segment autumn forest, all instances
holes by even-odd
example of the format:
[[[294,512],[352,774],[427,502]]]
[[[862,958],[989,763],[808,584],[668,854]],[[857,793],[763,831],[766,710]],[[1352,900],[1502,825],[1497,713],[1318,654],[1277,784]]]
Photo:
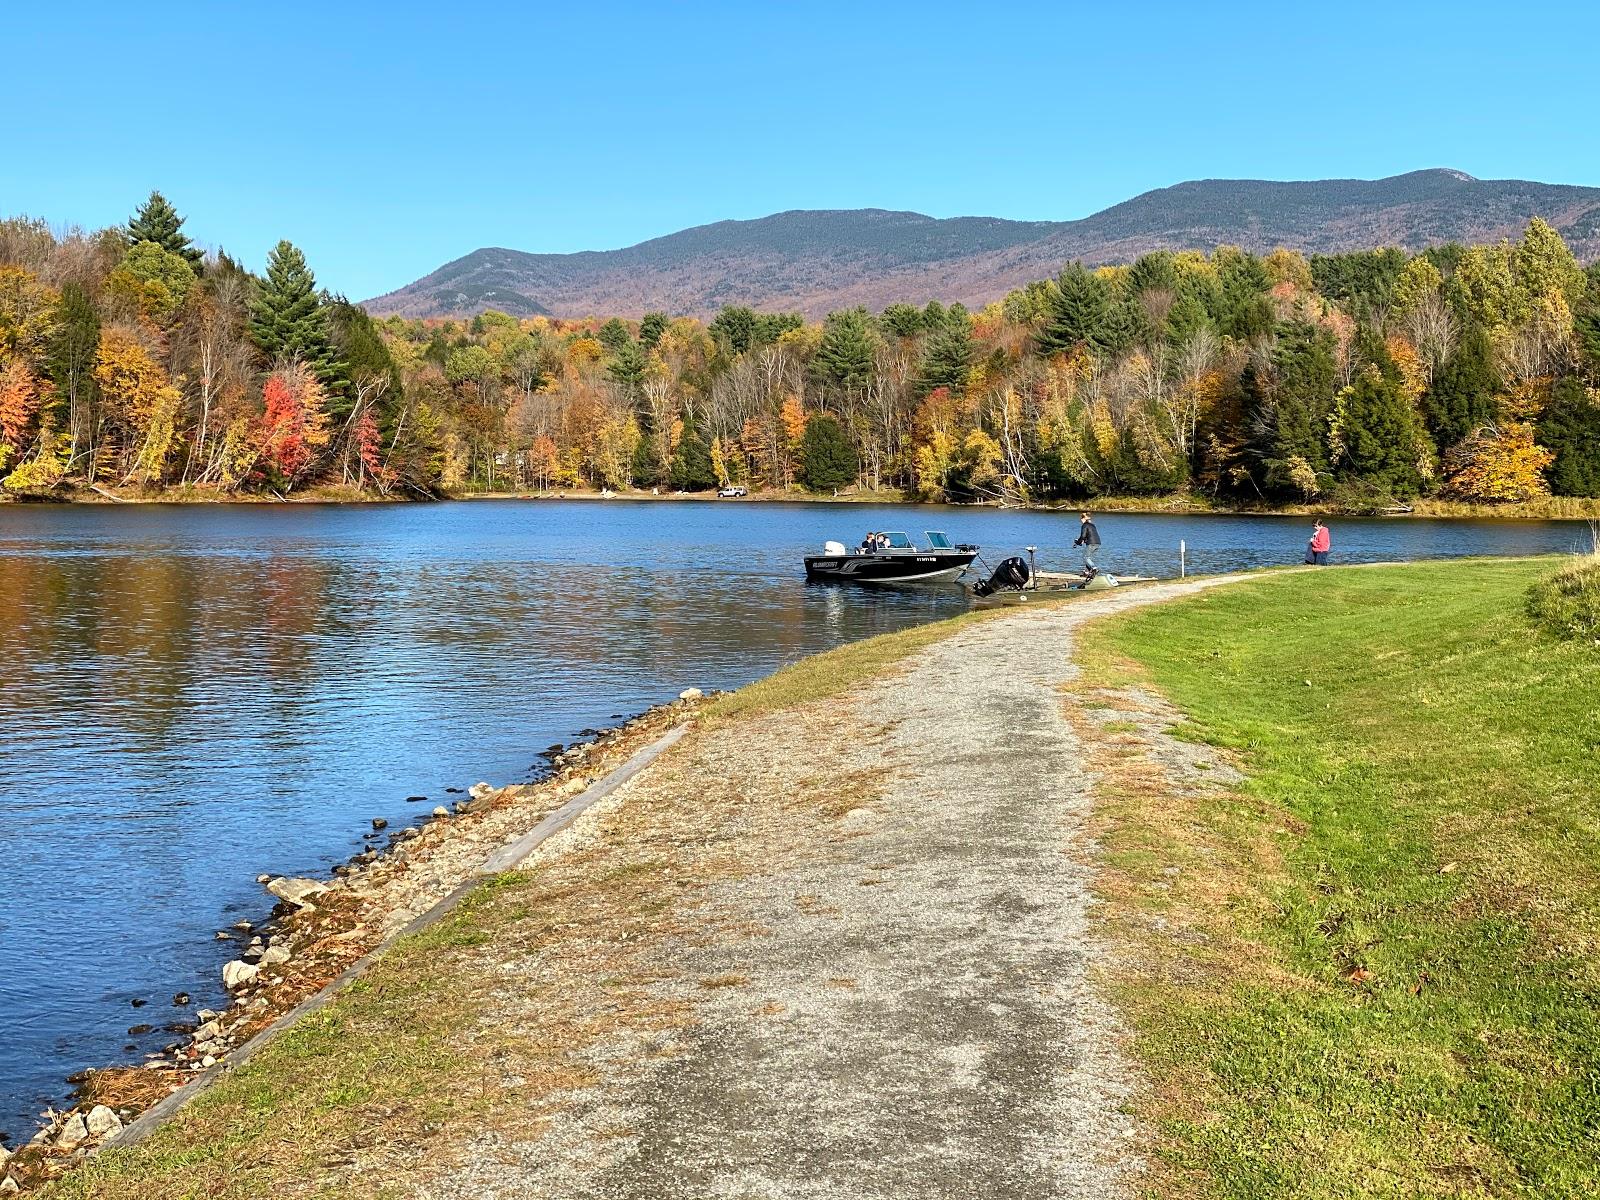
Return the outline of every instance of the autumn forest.
[[[59,234],[35,219],[0,220],[0,490],[14,497],[113,495],[432,497],[476,491],[634,490],[699,491],[730,484],[778,492],[894,491],[925,500],[1041,501],[1185,495],[1222,506],[1309,504],[1372,512],[1424,495],[1491,505],[1555,496],[1600,497],[1600,266],[1581,267],[1551,226],[1535,219],[1516,243],[1305,256],[1291,250],[1150,253],[1130,264],[1089,270],[1076,264],[975,311],[936,302],[834,312],[820,323],[729,306],[709,321],[651,312],[640,320],[523,318],[490,311],[467,320],[378,318],[319,287],[301,251],[280,241],[259,274],[223,253],[202,254],[172,204],[154,193],[121,228]]]

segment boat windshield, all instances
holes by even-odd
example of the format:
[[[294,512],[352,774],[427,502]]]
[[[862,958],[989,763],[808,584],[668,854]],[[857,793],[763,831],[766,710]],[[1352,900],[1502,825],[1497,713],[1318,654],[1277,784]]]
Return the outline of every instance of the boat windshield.
[[[915,545],[906,533],[900,532],[889,532],[885,534],[888,548],[893,549],[916,549]]]
[[[928,531],[924,534],[933,550],[944,550],[953,549],[952,544],[944,532]]]

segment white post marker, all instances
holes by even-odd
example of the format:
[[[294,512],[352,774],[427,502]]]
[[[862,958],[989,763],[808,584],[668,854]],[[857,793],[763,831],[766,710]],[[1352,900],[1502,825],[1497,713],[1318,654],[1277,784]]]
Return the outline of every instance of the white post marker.
[[[1180,578],[1186,577],[1186,540],[1180,538]]]

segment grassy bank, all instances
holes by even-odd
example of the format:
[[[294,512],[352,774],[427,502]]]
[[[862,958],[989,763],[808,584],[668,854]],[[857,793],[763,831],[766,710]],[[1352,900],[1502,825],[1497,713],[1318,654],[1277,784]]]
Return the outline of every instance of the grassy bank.
[[[1535,561],[1436,564],[1271,576],[1099,623],[1086,666],[1101,687],[1154,686],[1189,716],[1180,736],[1234,749],[1249,776],[1240,790],[1160,793],[1125,760],[1109,762],[1106,808],[1111,919],[1127,942],[1130,967],[1119,989],[1151,1087],[1146,1103],[1163,1139],[1155,1191],[1180,1197],[1593,1196],[1600,1177],[1600,803],[1595,646],[1542,635],[1526,612],[1527,589],[1557,564]]]

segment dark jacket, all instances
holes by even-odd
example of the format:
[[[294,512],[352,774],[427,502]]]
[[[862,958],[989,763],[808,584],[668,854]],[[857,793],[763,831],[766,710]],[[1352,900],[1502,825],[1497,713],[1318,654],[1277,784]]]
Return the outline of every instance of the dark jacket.
[[[1098,546],[1102,544],[1100,536],[1094,522],[1090,520],[1082,523],[1079,537],[1074,541],[1073,546]]]

